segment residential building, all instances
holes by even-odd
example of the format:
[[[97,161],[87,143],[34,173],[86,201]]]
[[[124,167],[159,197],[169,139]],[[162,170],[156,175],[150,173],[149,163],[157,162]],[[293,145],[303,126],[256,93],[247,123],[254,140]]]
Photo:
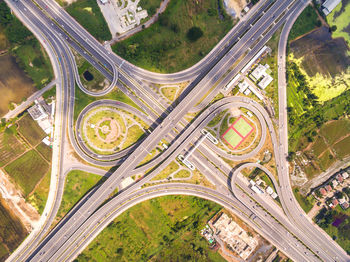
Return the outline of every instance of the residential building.
[[[338,204],[339,203],[337,199],[333,199],[332,202],[332,206],[330,207],[335,208]]]
[[[273,79],[270,75],[266,74],[262,80],[258,83],[258,85],[261,89],[265,89],[273,80]]]
[[[335,178],[334,180],[333,178],[332,183],[333,188],[334,188],[339,184]]]
[[[326,189],[322,187],[323,188],[320,188],[319,192],[320,192],[322,196],[328,195],[327,194],[327,193]]]
[[[340,183],[344,182],[343,181],[343,178],[339,173],[336,177],[337,181]]]
[[[343,172],[342,175],[343,179],[345,179],[349,178],[349,174],[347,172]]]
[[[331,192],[332,191],[332,187],[330,185],[326,185],[325,188],[327,192]]]
[[[268,69],[264,66],[260,64],[258,64],[258,65],[253,71],[250,75],[253,79],[253,80],[257,80],[256,81],[260,79],[260,78],[265,76],[266,74],[266,69]]]

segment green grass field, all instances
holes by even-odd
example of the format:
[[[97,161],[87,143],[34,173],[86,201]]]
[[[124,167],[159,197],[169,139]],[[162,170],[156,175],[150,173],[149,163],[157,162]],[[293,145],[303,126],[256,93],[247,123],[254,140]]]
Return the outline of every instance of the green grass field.
[[[42,179],[36,187],[32,194],[27,197],[27,201],[29,201],[32,206],[34,206],[41,215],[43,211],[46,203],[49,192],[50,186],[51,171],[49,170]]]
[[[311,210],[314,204],[314,198],[311,196],[310,196],[306,198],[299,193],[298,189],[293,189],[294,194],[299,204],[303,210],[307,213]]]
[[[303,104],[302,102],[305,96],[304,92],[302,91],[298,91],[297,88],[298,84],[292,72],[290,72],[288,76],[287,96],[287,102],[289,107],[292,107],[295,112],[298,116],[304,113],[304,109]]]
[[[349,28],[350,22],[349,18],[350,16],[350,3],[348,0],[347,2],[343,1],[347,4],[344,6],[342,2],[327,16],[327,22],[330,26],[334,26],[334,25],[338,28],[331,34],[334,38],[338,37],[342,37],[346,40],[349,45],[350,43],[350,26]]]
[[[192,1],[182,0],[171,1],[160,19],[151,26],[121,42],[116,43],[112,48],[114,52],[136,65],[152,71],[161,72],[176,72],[189,67],[197,62],[205,56],[220,40],[232,27],[233,23],[230,17],[223,13],[223,20],[220,19],[217,12],[218,0],[212,0]],[[199,27],[203,32],[203,36],[196,41],[192,42],[187,38],[188,30],[194,26]],[[209,15],[208,10],[215,10]]]
[[[25,116],[21,118],[18,122],[19,128],[18,126],[18,130],[24,137],[32,146],[36,146],[46,135],[45,133],[40,127],[32,118],[29,114],[26,114]]]
[[[52,148],[48,146],[42,142],[42,143],[39,144],[36,148],[36,149],[47,161],[51,162],[52,156]]]
[[[209,127],[213,127],[217,125],[225,115],[227,112],[227,110],[221,112],[213,118],[208,124]]]
[[[174,175],[174,178],[186,178],[190,176],[192,174],[187,170],[183,169],[179,171]]]
[[[145,133],[144,132],[139,126],[135,125],[130,127],[129,127],[127,132],[127,136],[122,148],[123,149],[128,147],[132,145],[138,141]]]
[[[320,168],[325,171],[337,160],[331,155],[330,150],[328,150],[317,160],[319,160]]]
[[[80,78],[81,82],[86,89],[95,91],[97,90],[101,90],[109,86],[110,85],[110,81],[106,79],[104,75],[100,72],[79,54],[75,52],[74,54],[78,69],[78,71]],[[85,79],[84,74],[87,71],[92,75],[93,79],[89,81]]]
[[[343,120],[339,120],[331,122],[325,125],[320,129],[320,133],[326,138],[327,142],[331,145],[342,137],[350,133],[350,121],[346,119],[341,119]]]
[[[315,141],[312,147],[312,151],[313,150],[315,155],[318,156],[328,148],[327,145],[322,137],[318,136]]]
[[[93,0],[79,0],[66,7],[66,11],[73,17],[92,35],[100,41],[110,40],[112,36],[111,35],[107,24],[103,16],[97,3],[97,1]]]
[[[307,33],[312,30],[321,25],[321,23],[318,18],[317,14],[314,8],[310,5],[308,5],[297,19],[292,28],[289,35],[289,40],[293,40],[298,37]]]
[[[348,155],[350,154],[350,137],[348,136],[334,145],[333,147],[336,152],[338,157],[343,158]]]
[[[14,132],[16,131],[15,125],[14,127],[6,129],[6,131],[0,133],[0,167],[10,162],[24,152],[26,148],[25,147],[17,138]]]
[[[176,161],[172,161],[169,165],[162,170],[159,174],[155,176],[152,180],[161,180],[166,179],[169,175],[173,173],[179,169],[179,166]]]
[[[244,137],[246,137],[252,130],[253,129],[247,122],[244,118],[240,118],[234,125],[234,128]]]
[[[229,144],[232,148],[236,148],[237,145],[242,141],[242,137],[237,134],[237,132],[230,128],[228,132],[224,135],[223,136],[223,137]]]
[[[20,157],[16,159],[16,160],[5,166],[5,170],[9,175],[22,190],[25,197],[27,197],[34,188],[41,178],[47,173],[49,168],[49,164],[34,150],[30,150]]]
[[[78,262],[87,261],[198,261],[225,261],[218,253],[210,249],[207,241],[200,235],[200,231],[210,217],[214,215],[221,207],[214,203],[198,198],[187,196],[167,196],[145,201],[131,208],[119,216],[96,237],[77,259]]]
[[[64,192],[61,204],[59,209],[57,213],[56,219],[60,219],[67,214],[67,213],[82,197],[100,181],[104,181],[106,179],[101,176],[81,171],[75,170],[68,173],[66,177]]]

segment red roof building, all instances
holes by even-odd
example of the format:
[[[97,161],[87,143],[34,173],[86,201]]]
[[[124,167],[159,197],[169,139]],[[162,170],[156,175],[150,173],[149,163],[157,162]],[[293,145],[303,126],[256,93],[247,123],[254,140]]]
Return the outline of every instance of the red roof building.
[[[344,182],[343,181],[343,178],[339,173],[336,177],[337,181],[340,183]]]
[[[338,200],[337,199],[333,199],[332,202],[333,206],[331,207],[334,208],[338,205]]]
[[[325,188],[327,192],[331,192],[332,191],[332,187],[330,185],[326,185]]]
[[[325,196],[327,193],[325,189],[324,188],[320,188],[319,193],[320,191],[321,195]]]

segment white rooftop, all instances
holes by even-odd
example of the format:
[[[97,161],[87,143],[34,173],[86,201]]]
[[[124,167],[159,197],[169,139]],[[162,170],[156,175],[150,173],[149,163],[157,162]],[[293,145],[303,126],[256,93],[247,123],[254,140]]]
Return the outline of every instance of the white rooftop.
[[[327,15],[342,1],[340,0],[326,0],[322,5],[323,9],[322,10],[325,14],[326,15]]]
[[[256,80],[258,80],[265,75],[266,75],[266,69],[268,69],[264,66],[260,64],[258,64],[258,65],[253,71],[251,74],[252,77]]]
[[[273,80],[273,78],[269,75],[268,74],[264,76],[262,80],[258,83],[258,85],[261,89],[265,89]]]

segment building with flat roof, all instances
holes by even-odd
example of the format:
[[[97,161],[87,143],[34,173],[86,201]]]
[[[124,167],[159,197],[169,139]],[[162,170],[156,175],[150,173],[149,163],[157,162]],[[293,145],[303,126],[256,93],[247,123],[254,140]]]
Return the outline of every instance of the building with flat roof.
[[[266,74],[262,80],[258,83],[258,85],[261,89],[265,89],[273,80],[273,79],[270,75]]]
[[[252,77],[256,80],[259,80],[260,78],[265,76],[266,74],[266,69],[268,69],[264,66],[260,64],[258,64],[258,65],[253,71],[250,75]]]
[[[342,1],[340,0],[326,0],[322,5],[322,10],[326,16],[330,13],[331,13],[334,8]]]

